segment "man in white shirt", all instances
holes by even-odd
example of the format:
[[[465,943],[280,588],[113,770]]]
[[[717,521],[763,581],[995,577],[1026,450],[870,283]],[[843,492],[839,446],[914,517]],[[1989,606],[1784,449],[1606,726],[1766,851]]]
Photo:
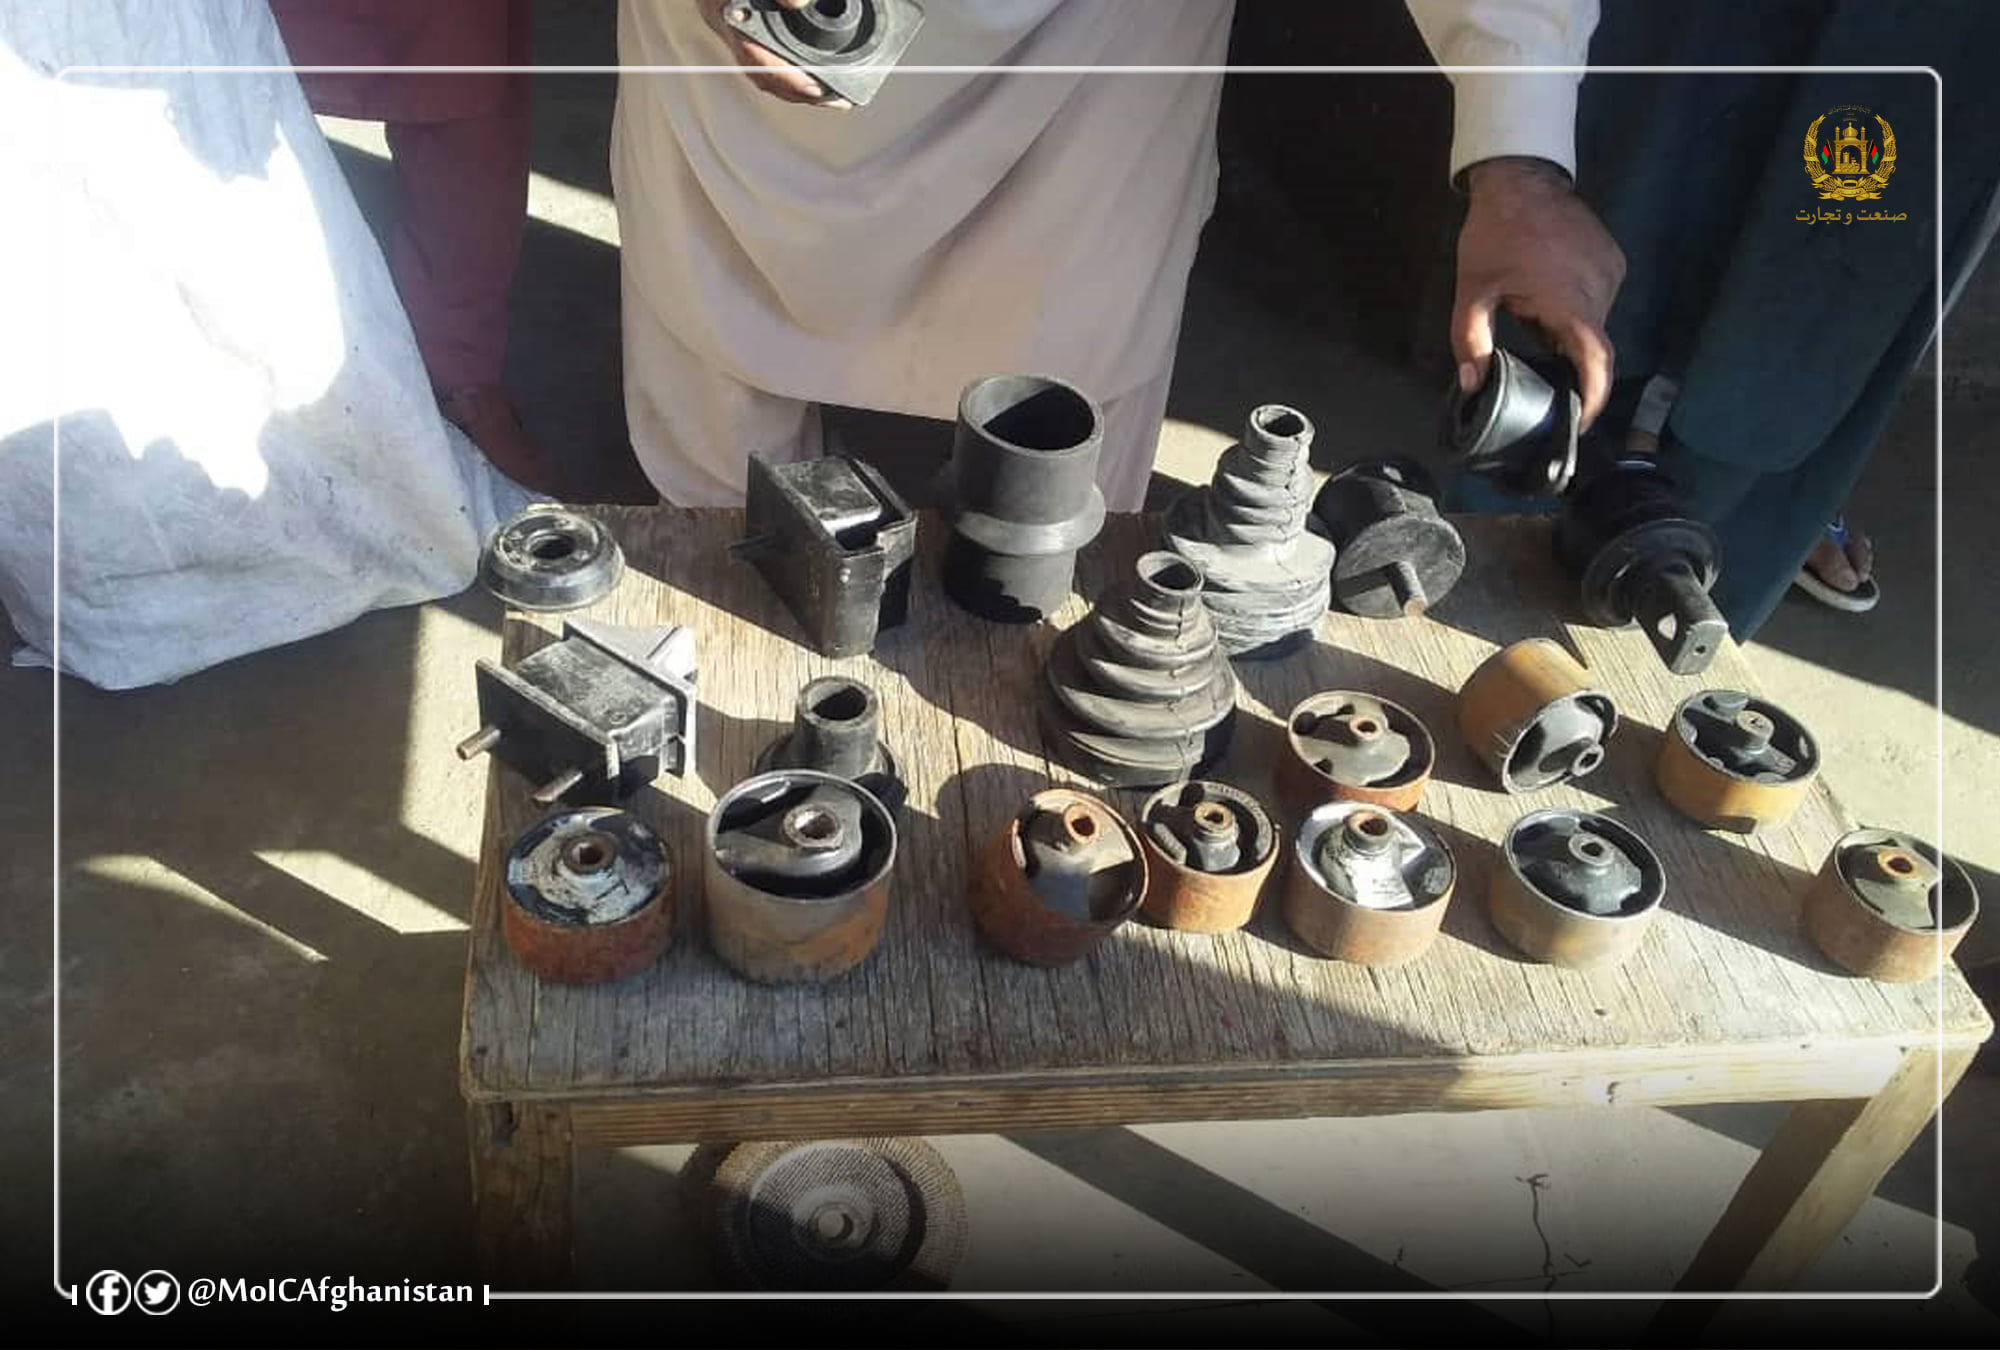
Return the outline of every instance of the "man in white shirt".
[[[1233,5],[1212,0],[932,0],[914,46],[867,107],[830,106],[816,80],[721,23],[722,0],[621,0],[618,42],[623,66],[743,65],[751,75],[626,71],[621,80],[612,159],[621,228],[627,413],[635,452],[664,497],[687,506],[740,503],[748,454],[788,460],[820,452],[819,402],[949,418],[962,385],[984,374],[1032,370],[1062,376],[1099,400],[1106,418],[1099,478],[1111,509],[1136,509],[1143,500],[1166,403],[1188,272],[1216,189],[1215,124]],[[1577,368],[1589,418],[1603,405],[1613,362],[1603,324],[1624,271],[1617,245],[1571,189],[1577,75],[1492,70],[1457,74],[1452,174],[1468,195],[1451,336],[1463,385],[1477,385],[1492,350],[1492,315],[1502,307],[1539,329]],[[1598,15],[1595,0],[1407,0],[1427,44],[1445,66],[1581,65]]]

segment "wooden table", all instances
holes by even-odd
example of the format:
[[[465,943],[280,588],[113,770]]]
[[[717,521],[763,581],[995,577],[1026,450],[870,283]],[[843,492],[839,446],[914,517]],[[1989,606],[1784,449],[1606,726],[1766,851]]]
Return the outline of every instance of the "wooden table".
[[[1056,626],[990,626],[955,609],[935,584],[944,528],[926,517],[909,624],[884,637],[874,657],[829,662],[798,644],[795,624],[752,569],[727,561],[740,512],[607,510],[630,564],[624,584],[592,613],[620,623],[686,623],[698,633],[701,699],[695,772],[637,800],[673,848],[679,914],[674,948],[652,971],[610,987],[542,984],[513,962],[500,936],[501,862],[511,840],[538,816],[522,779],[496,764],[490,779],[467,976],[462,1053],[482,1257],[502,1288],[559,1288],[568,1282],[574,1145],[965,1133],[1165,1121],[1310,1117],[1551,1106],[1655,1106],[1777,1100],[1797,1102],[1698,1255],[1682,1289],[1778,1288],[1791,1283],[1841,1230],[1955,1083],[1992,1024],[1955,968],[1943,980],[1895,987],[1846,976],[1824,961],[1797,924],[1800,892],[1850,820],[1822,785],[1788,825],[1749,840],[1700,830],[1673,814],[1651,785],[1660,727],[1678,701],[1699,687],[1757,688],[1733,645],[1698,682],[1667,674],[1636,630],[1608,632],[1565,621],[1572,589],[1551,563],[1545,525],[1514,521],[1465,521],[1472,571],[1428,619],[1388,623],[1330,614],[1310,650],[1276,663],[1244,664],[1237,738],[1218,775],[1270,799],[1267,777],[1288,708],[1311,692],[1342,687],[1377,692],[1411,707],[1435,732],[1441,757],[1423,807],[1455,851],[1461,875],[1439,942],[1412,965],[1374,971],[1305,955],[1269,904],[1246,932],[1200,938],[1129,923],[1081,965],[1051,973],[1017,964],[982,943],[964,903],[967,858],[1038,787],[1077,778],[1041,753],[1034,694]],[[872,683],[911,793],[888,922],[880,948],[859,970],[827,986],[764,988],[733,977],[707,950],[701,913],[699,829],[709,808],[788,722],[797,690],[809,678],[837,671]],[[1669,873],[1666,910],[1626,966],[1585,974],[1527,963],[1491,929],[1483,900],[1496,839],[1525,811],[1555,804],[1610,810],[1653,842]],[[1456,734],[1455,689],[1495,646],[1534,634],[1565,640],[1616,697],[1625,718],[1605,766],[1578,785],[1512,800],[1495,789]],[[1115,517],[1079,561],[1079,591],[1095,596],[1157,535],[1150,519]],[[559,621],[510,615],[503,641],[509,663],[548,640]]]

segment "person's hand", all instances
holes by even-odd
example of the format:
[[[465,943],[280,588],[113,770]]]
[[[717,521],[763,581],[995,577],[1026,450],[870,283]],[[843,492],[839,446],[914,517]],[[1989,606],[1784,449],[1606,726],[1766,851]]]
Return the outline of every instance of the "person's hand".
[[[1457,288],[1450,332],[1462,390],[1470,394],[1484,382],[1493,349],[1493,318],[1503,308],[1529,325],[1576,369],[1582,404],[1582,425],[1587,427],[1603,409],[1611,388],[1614,354],[1604,323],[1625,273],[1624,254],[1593,212],[1574,192],[1566,175],[1555,165],[1536,159],[1502,158],[1475,163],[1467,172],[1468,210],[1458,243]]]
[[[723,14],[730,6],[746,4],[746,0],[700,0],[701,13],[708,24],[728,45],[737,63],[749,72],[748,78],[761,90],[785,101],[834,109],[845,109],[853,106],[845,99],[830,99],[824,86],[811,75],[793,65],[764,45],[750,40],[724,22]],[[803,8],[814,0],[774,0],[779,7],[793,10]]]

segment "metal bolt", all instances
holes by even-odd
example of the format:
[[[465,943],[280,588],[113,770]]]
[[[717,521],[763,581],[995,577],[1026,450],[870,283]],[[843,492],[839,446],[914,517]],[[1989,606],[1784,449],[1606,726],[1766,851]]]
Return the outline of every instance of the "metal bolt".
[[[844,839],[844,829],[838,817],[823,807],[808,804],[796,808],[785,816],[782,828],[787,839],[799,848],[814,851],[822,851],[840,847]]]

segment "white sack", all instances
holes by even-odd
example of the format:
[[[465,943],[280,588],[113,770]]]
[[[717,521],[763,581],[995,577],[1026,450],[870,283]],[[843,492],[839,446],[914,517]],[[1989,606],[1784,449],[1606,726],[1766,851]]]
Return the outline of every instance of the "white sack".
[[[291,73],[55,74],[66,66],[114,64],[286,65],[288,56],[261,0],[82,0],[61,4],[0,0],[0,307],[0,597],[25,645],[16,662],[49,664],[55,624],[51,585],[54,426],[60,418],[62,667],[106,689],[172,680],[229,658],[334,628],[373,608],[423,602],[470,584],[484,534],[520,497],[440,416],[384,260]]]

